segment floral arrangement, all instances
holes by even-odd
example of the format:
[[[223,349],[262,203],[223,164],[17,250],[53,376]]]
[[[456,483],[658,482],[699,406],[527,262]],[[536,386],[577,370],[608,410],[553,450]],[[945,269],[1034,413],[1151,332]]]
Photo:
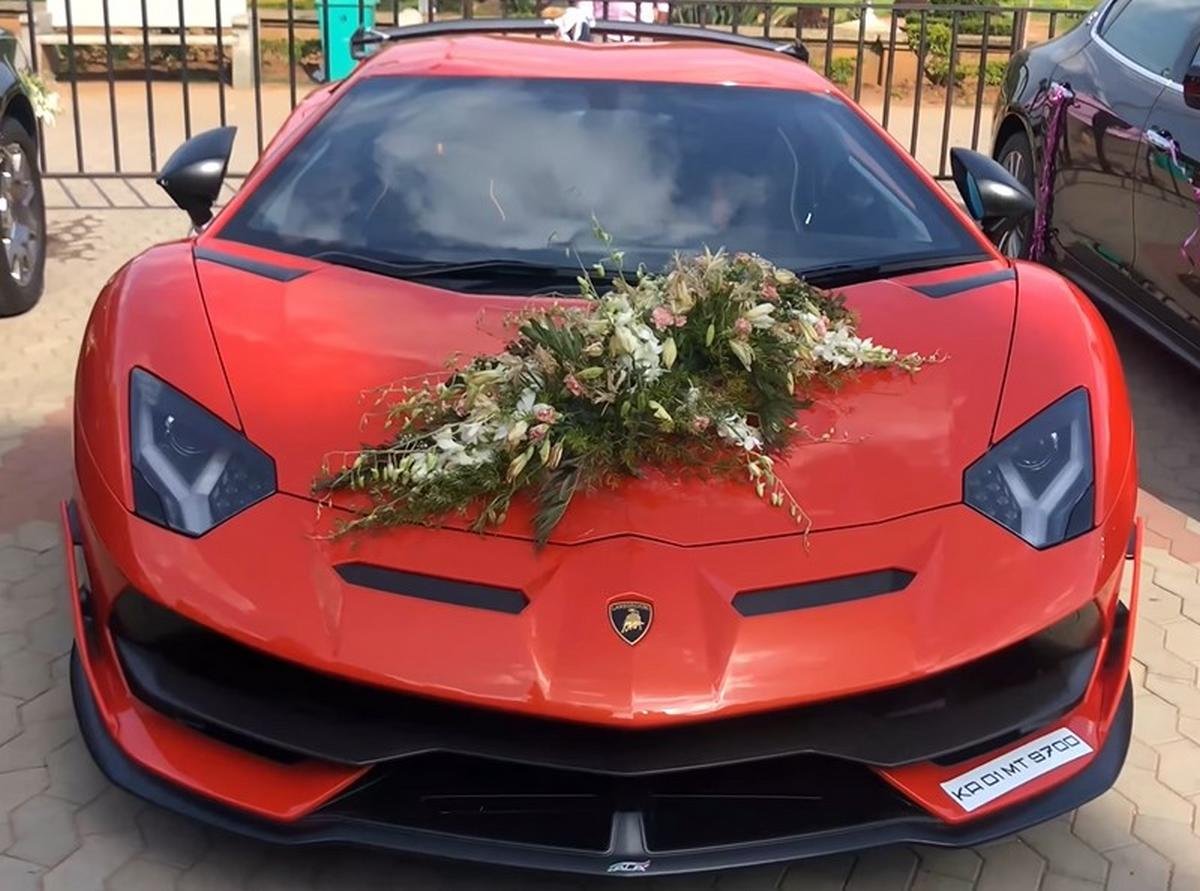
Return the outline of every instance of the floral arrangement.
[[[831,386],[860,369],[898,369],[915,373],[929,358],[878,345],[856,333],[856,320],[842,300],[755,255],[706,252],[693,258],[678,258],[664,274],[639,271],[630,279],[619,268],[602,294],[588,277],[580,277],[583,302],[550,303],[514,318],[517,333],[501,354],[476,357],[441,381],[387,386],[380,397],[393,438],[381,445],[342,455],[341,468],[325,467],[313,490],[326,496],[343,490],[367,495],[371,506],[339,526],[339,531],[436,522],[452,513],[468,514],[476,531],[504,522],[514,496],[526,491],[535,499],[534,537],[542,545],[564,514],[576,492],[659,468],[668,472],[744,477],[761,500],[786,510],[803,527],[808,520],[796,498],[774,471],[774,461],[802,431],[795,417],[819,388]]]
[[[60,110],[60,101],[59,94],[48,86],[44,80],[37,74],[28,69],[24,69],[19,72],[19,78],[23,88],[30,101],[35,118],[49,125],[53,125]]]

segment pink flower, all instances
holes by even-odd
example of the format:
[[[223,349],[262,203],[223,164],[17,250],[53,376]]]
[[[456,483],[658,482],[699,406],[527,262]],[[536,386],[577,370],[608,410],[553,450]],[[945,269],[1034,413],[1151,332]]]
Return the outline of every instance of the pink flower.
[[[740,339],[748,339],[752,329],[752,326],[749,320],[745,318],[738,318],[734,323],[733,328],[735,335]]]
[[[544,439],[550,429],[548,424],[543,423],[536,425],[529,430],[528,434],[528,438],[531,443],[537,443]]]
[[[466,394],[462,395],[454,402],[453,407],[454,412],[460,417],[465,417],[469,412],[468,404]]]
[[[711,420],[709,417],[702,415],[697,415],[692,420],[691,427],[694,433],[702,433],[709,427]]]
[[[675,315],[674,323],[676,327],[683,327],[687,324],[687,319],[686,315],[680,314]]]
[[[552,406],[546,405],[535,407],[534,414],[535,419],[543,424],[553,424],[557,419],[557,412]]]
[[[565,388],[574,396],[582,396],[584,392],[583,386],[573,374],[569,374],[564,377],[563,382]]]
[[[660,330],[670,327],[675,324],[676,318],[674,314],[671,310],[664,306],[658,306],[653,311],[651,315],[651,319],[655,327]]]
[[[764,281],[761,290],[761,295],[763,299],[769,302],[776,302],[779,298],[777,287],[773,282],[768,281]]]
[[[826,319],[822,316],[814,323],[814,330],[817,337],[823,340],[827,335],[828,331]]]

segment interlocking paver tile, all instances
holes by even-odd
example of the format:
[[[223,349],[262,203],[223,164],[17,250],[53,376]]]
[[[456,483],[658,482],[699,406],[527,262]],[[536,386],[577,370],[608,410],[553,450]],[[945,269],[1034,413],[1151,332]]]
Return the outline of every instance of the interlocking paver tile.
[[[74,825],[74,809],[72,804],[46,794],[41,794],[31,798],[12,811],[10,818],[14,841],[7,851],[9,855],[48,867],[56,865],[74,851],[79,844]]]
[[[1159,586],[1153,585],[1143,590],[1139,605],[1139,615],[1159,625],[1164,625],[1181,620],[1183,616],[1182,607],[1182,598],[1178,595]]]
[[[946,848],[930,846],[915,846],[913,849],[919,858],[922,869],[936,873],[973,882],[977,878],[982,867],[982,858],[975,850],[963,848]]]
[[[1189,825],[1175,821],[1141,815],[1135,818],[1134,833],[1139,839],[1149,845],[1173,864],[1173,887],[1184,887],[1188,881],[1200,879],[1200,839]],[[1196,882],[1195,887],[1200,887],[1200,881]]]
[[[1200,718],[1200,687],[1195,684],[1169,677],[1156,675],[1150,675],[1146,681],[1146,686],[1152,692],[1175,707],[1181,716]]]
[[[247,880],[264,858],[270,854],[270,849],[247,840],[221,834],[197,863],[180,876],[178,883],[179,891],[224,891],[246,887]]]
[[[1103,891],[1103,884],[1084,880],[1073,877],[1064,876],[1051,872],[1044,876],[1040,891]]]
[[[1135,738],[1153,746],[1179,738],[1178,723],[1178,709],[1161,697],[1151,695],[1142,697],[1136,702],[1133,733]]]
[[[1172,790],[1185,797],[1200,793],[1200,745],[1186,738],[1164,744],[1160,748],[1161,757],[1158,772],[1159,779]]]
[[[1194,742],[1200,742],[1200,718],[1196,718],[1181,716],[1179,722],[1179,728],[1182,735]]]
[[[1157,767],[1159,760],[1158,750],[1140,739],[1132,737],[1128,748],[1126,762],[1134,766],[1152,770]],[[1135,708],[1139,707],[1135,702]]]
[[[1200,602],[1200,580],[1194,567],[1182,563],[1174,566],[1156,568],[1153,573],[1153,578],[1155,585],[1180,596],[1184,601],[1193,602]]]
[[[783,877],[786,867],[782,865],[770,865],[759,867],[726,871],[718,876],[714,886],[715,891],[763,891],[777,888]]]
[[[928,871],[924,869],[919,869],[910,886],[911,891],[971,891],[974,887],[973,882]]]
[[[979,850],[984,862],[976,887],[982,891],[1021,891],[1037,889],[1046,870],[1046,860],[1034,850],[1019,839],[1011,839],[984,846]]]
[[[15,541],[20,547],[37,552],[43,552],[59,546],[61,539],[61,534],[57,525],[51,522],[42,520],[33,520],[19,526],[15,536]]]
[[[114,833],[135,833],[139,831],[136,819],[137,815],[149,805],[119,788],[109,785],[102,793],[76,813],[76,824],[80,834],[85,835],[109,832]]]
[[[780,891],[842,891],[855,864],[856,857],[849,854],[817,858],[796,863],[789,866],[780,884]]]
[[[36,552],[17,547],[10,546],[0,549],[0,580],[8,582],[17,582],[30,577],[38,570],[35,561]]]
[[[1190,621],[1169,625],[1165,629],[1165,646],[1167,650],[1193,662],[1193,664],[1200,663],[1200,624]]]
[[[1106,888],[1108,891],[1167,891],[1170,875],[1170,864],[1163,856],[1144,843],[1136,843],[1108,852],[1105,856],[1110,860],[1111,868]]]
[[[25,647],[0,659],[0,692],[23,700],[30,699],[46,691],[52,685],[48,654]]]
[[[0,772],[19,769],[44,766],[47,753],[63,744],[77,734],[77,726],[73,717],[28,723],[22,732],[0,746]]]
[[[1155,771],[1126,765],[1117,780],[1115,787],[1121,794],[1133,802],[1137,813],[1158,816],[1183,822],[1190,822],[1193,817],[1193,807],[1189,801],[1160,782]]]
[[[156,806],[150,806],[141,811],[135,818],[146,844],[143,856],[185,870],[195,864],[209,847],[206,829],[196,821],[164,810]]]
[[[0,774],[0,815],[10,816],[16,808],[45,789],[50,781],[45,768],[37,767],[20,770],[12,770]]]
[[[78,805],[86,804],[100,794],[109,784],[89,754],[81,738],[77,736],[64,745],[49,753],[46,760],[51,781],[48,793]]]
[[[73,638],[73,623],[64,605],[34,620],[28,627],[29,646],[31,650],[52,656],[57,656],[69,652]]]
[[[1196,665],[1178,653],[1167,650],[1164,645],[1166,628],[1153,625],[1149,623],[1140,623],[1134,641],[1134,657],[1151,672],[1194,682],[1197,674]]]
[[[44,891],[103,891],[107,879],[136,854],[141,846],[140,838],[135,834],[109,834],[85,836],[80,845],[74,852],[45,875],[43,881]]]
[[[22,722],[29,723],[58,718],[66,718],[73,715],[73,707],[71,701],[69,687],[62,684],[55,684],[45,692],[19,705],[19,717]]]
[[[41,887],[41,879],[44,869],[38,865],[11,857],[0,855],[0,887],[6,891],[38,891]]]
[[[34,598],[44,601],[62,591],[66,580],[61,561],[61,554],[56,548],[54,552],[59,561],[58,565],[46,566],[38,565],[38,556],[34,556],[34,573],[21,581],[11,584],[8,597],[13,600],[20,600]]]
[[[179,870],[161,863],[145,860],[139,856],[129,861],[112,874],[106,883],[107,891],[168,891],[174,887],[179,875]]]
[[[859,856],[846,884],[846,891],[893,891],[907,888],[916,872],[919,862],[916,854],[906,848],[897,846],[866,851]]]
[[[19,709],[21,700],[0,694],[0,744],[12,739],[21,730],[21,721]]]
[[[1069,815],[1048,822],[1021,833],[1020,838],[1059,873],[1068,876],[1102,883],[1108,874],[1108,864],[1104,857],[1072,832]]]
[[[1075,810],[1071,818],[1072,832],[1091,847],[1101,853],[1133,843],[1136,839],[1132,834],[1132,824],[1137,808],[1115,788]]]

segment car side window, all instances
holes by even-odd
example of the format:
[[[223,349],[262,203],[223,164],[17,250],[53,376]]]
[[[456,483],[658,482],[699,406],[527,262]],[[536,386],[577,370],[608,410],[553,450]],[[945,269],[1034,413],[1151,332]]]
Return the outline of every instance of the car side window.
[[[1101,24],[1100,36],[1111,47],[1134,63],[1162,77],[1176,79],[1178,65],[1189,46],[1195,32],[1195,26],[1200,19],[1200,11],[1195,0],[1126,0],[1114,4]]]

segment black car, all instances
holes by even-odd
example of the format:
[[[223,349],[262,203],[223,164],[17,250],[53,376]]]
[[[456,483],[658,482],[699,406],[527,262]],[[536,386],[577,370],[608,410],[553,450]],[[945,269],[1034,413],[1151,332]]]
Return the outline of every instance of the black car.
[[[31,309],[42,295],[44,280],[45,250],[45,208],[38,160],[37,141],[39,133],[34,104],[24,81],[29,75],[19,73],[17,42],[12,34],[0,28],[0,317],[17,315]],[[33,79],[32,85],[41,89],[40,82]]]
[[[1035,192],[1044,160],[1053,103],[1046,100],[1053,84],[1068,88],[1072,95],[1060,119],[1046,250],[1042,258],[1072,279],[1093,297],[1123,315],[1189,361],[1200,365],[1200,4],[1194,0],[1107,0],[1063,36],[1014,55],[996,106],[993,156]],[[1028,257],[1035,228],[1032,219],[1000,238],[999,245],[1009,256]]]

